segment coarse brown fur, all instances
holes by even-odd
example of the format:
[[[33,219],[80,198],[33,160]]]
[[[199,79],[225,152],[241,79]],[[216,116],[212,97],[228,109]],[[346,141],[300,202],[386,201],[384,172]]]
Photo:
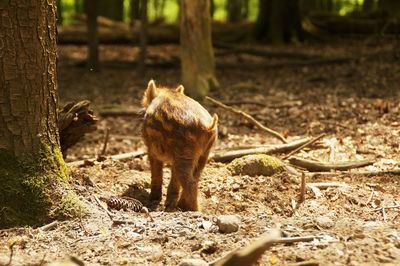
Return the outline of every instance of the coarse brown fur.
[[[171,180],[167,192],[166,205],[167,209],[174,209],[178,207],[182,210],[198,211],[198,184],[201,172],[205,166],[210,152],[217,138],[217,128],[218,118],[216,114],[212,117],[200,104],[183,93],[184,89],[182,85],[175,89],[161,88],[157,88],[154,81],[150,80],[142,101],[142,106],[146,109],[142,133],[144,141],[148,149],[148,155],[151,167],[151,192],[150,197],[156,200],[160,200],[162,195],[163,163],[171,163]]]

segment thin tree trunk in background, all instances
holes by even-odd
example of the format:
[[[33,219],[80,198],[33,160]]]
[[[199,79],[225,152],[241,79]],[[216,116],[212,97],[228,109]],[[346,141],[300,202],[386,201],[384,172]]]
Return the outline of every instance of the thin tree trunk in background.
[[[284,42],[284,27],[283,23],[284,23],[283,19],[284,9],[285,8],[283,0],[269,0],[271,4],[271,7],[269,15],[269,24],[266,36],[266,40],[271,43],[278,44],[280,44]]]
[[[398,0],[379,0],[378,5],[378,10],[386,12],[389,16],[391,18],[400,18],[400,1]]]
[[[301,32],[302,34],[300,12],[298,0],[260,0],[259,12],[254,31],[255,38],[261,41],[265,41],[276,44],[295,42],[302,39]]]
[[[74,3],[74,7],[75,13],[79,13],[78,14],[86,12],[85,11],[85,0],[75,0]]]
[[[182,82],[185,87],[185,90],[191,97],[199,99],[204,97],[211,89],[218,89],[219,85],[215,77],[215,66],[214,55],[211,38],[211,24],[209,0],[181,0],[180,42],[181,44],[181,60]]]
[[[140,35],[140,49],[138,57],[137,70],[138,74],[140,75],[144,75],[145,71],[145,62],[147,51],[147,26],[148,22],[147,15],[147,0],[141,0],[141,8],[140,12],[141,14]]]
[[[66,167],[61,155],[57,121],[57,84],[56,61],[57,57],[56,34],[56,0],[38,1],[31,1],[9,0],[6,5],[0,4],[0,13],[2,17],[0,24],[1,45],[0,56],[0,206],[2,213],[0,217],[0,229],[16,225],[39,223],[48,220],[49,211],[54,210],[57,205],[61,209],[63,204],[62,198],[65,196],[68,176]]]
[[[104,16],[113,20],[120,21],[124,20],[123,19],[123,0],[96,0],[97,4],[97,14],[101,16]]]
[[[88,38],[88,53],[87,66],[89,70],[98,70],[99,64],[99,53],[98,49],[99,43],[98,33],[97,20],[97,0],[87,0],[85,1],[86,5],[87,14],[88,20],[87,18]]]
[[[364,0],[363,6],[362,7],[362,11],[365,13],[369,13],[373,11],[374,4],[374,0]]]
[[[251,1],[247,0],[243,0],[243,10],[242,15],[243,19],[248,19],[249,15],[249,2]]]
[[[140,0],[130,0],[130,23],[132,27],[135,23],[135,21],[140,19]]]
[[[243,1],[241,0],[228,0],[227,3],[227,18],[228,22],[240,22],[242,19],[242,11]]]

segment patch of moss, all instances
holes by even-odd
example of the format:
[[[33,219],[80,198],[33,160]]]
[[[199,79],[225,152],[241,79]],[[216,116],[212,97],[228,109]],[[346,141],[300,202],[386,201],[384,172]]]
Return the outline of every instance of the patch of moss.
[[[278,159],[274,157],[264,154],[257,154],[255,155],[249,155],[241,157],[234,160],[226,166],[227,170],[233,175],[245,175],[254,176],[259,175],[270,176],[274,174],[285,170],[284,164]]]
[[[32,225],[44,223],[52,217],[48,215],[57,204],[60,214],[67,208],[65,212],[72,213],[72,207],[77,205],[72,203],[72,196],[63,196],[64,191],[69,187],[69,179],[68,170],[63,159],[60,149],[51,147],[45,144],[41,144],[37,152],[26,159],[22,160],[14,155],[11,151],[0,149],[0,228],[6,228],[19,225]]]

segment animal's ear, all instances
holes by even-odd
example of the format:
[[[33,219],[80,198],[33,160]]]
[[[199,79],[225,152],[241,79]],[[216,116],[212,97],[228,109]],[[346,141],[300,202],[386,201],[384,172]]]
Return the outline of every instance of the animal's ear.
[[[178,92],[182,94],[184,94],[184,89],[183,85],[179,85],[176,89],[176,92]]]
[[[150,80],[148,84],[148,86],[144,94],[142,101],[142,106],[144,107],[148,107],[152,100],[156,97],[157,97],[158,93],[158,89],[157,88],[154,80]]]

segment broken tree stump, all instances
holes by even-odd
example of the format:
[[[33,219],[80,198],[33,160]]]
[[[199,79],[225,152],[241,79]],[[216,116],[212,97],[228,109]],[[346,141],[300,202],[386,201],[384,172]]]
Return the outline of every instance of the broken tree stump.
[[[98,120],[93,114],[93,110],[89,108],[90,102],[86,100],[76,103],[72,102],[65,105],[58,113],[58,122],[60,138],[61,150],[65,159],[66,153],[69,148],[74,145],[87,133],[94,132],[97,128],[96,124]]]

